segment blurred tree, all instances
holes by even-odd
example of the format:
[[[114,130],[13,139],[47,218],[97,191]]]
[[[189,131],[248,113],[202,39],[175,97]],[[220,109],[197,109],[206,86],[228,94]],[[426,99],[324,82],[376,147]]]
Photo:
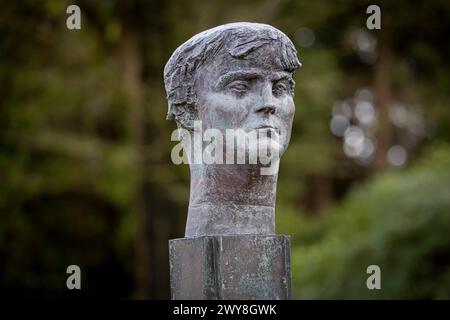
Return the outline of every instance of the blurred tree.
[[[448,228],[450,221],[450,190],[448,182],[450,178],[450,146],[442,145],[429,151],[429,155],[418,165],[404,173],[397,172],[385,175],[351,193],[344,203],[336,209],[328,220],[311,222],[303,227],[306,232],[299,236],[301,244],[293,251],[293,269],[296,298],[305,299],[450,299],[450,241],[448,237]],[[366,270],[369,265],[378,265],[381,269],[381,290],[368,290],[366,283],[368,276]]]

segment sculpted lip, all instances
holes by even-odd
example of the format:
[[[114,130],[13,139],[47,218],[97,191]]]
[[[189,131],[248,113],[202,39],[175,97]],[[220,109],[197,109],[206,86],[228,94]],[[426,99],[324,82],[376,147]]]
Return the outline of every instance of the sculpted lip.
[[[265,129],[269,131],[274,131],[278,134],[280,134],[280,130],[277,128],[273,126],[269,125],[264,125],[260,126],[254,129],[259,130],[261,130]]]

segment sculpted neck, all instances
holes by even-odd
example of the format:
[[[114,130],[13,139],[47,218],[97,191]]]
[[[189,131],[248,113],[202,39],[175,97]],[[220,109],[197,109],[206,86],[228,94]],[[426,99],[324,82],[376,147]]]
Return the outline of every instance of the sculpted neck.
[[[277,174],[271,175],[261,175],[260,167],[255,165],[231,165],[227,164],[217,165],[199,165],[191,164],[191,191],[185,237],[191,237],[209,235],[242,234],[275,234],[275,223],[274,210],[275,206]]]

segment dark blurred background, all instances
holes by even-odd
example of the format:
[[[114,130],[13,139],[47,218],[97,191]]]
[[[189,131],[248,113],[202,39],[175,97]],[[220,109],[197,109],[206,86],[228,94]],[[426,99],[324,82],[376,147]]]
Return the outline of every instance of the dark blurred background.
[[[120,0],[76,1],[0,1],[0,291],[2,296],[55,298],[76,296],[169,299],[168,239],[183,237],[189,193],[189,167],[171,164],[170,151],[176,143],[169,140],[176,124],[165,120],[167,106],[162,76],[164,65],[176,47],[200,31],[226,22],[251,21],[268,23],[282,30],[294,41],[303,67],[296,73],[296,114],[290,148],[282,158],[277,201],[277,233],[292,234],[292,253],[294,297],[299,299],[332,298],[450,298],[450,41],[450,2],[444,0],[390,1],[335,1],[265,0],[261,1],[187,0],[124,1]],[[66,289],[66,268],[73,263],[82,269],[82,290],[75,292]],[[372,3],[381,7],[381,30],[366,29],[366,8]],[[366,266],[380,265],[382,289],[369,291],[366,286]],[[81,9],[81,30],[66,29],[66,7],[76,3]]]

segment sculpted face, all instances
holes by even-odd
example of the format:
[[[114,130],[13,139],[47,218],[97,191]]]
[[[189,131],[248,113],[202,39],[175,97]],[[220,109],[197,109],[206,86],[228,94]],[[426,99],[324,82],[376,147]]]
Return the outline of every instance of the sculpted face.
[[[244,59],[235,58],[226,52],[218,55],[199,69],[197,73],[195,88],[198,99],[200,118],[202,120],[203,130],[212,128],[221,130],[230,129],[242,129],[246,131],[258,130],[260,139],[266,139],[262,143],[267,143],[270,152],[280,155],[285,151],[289,142],[295,107],[293,99],[293,90],[294,84],[291,73],[283,70],[275,53],[271,46],[264,46],[251,53]]]

